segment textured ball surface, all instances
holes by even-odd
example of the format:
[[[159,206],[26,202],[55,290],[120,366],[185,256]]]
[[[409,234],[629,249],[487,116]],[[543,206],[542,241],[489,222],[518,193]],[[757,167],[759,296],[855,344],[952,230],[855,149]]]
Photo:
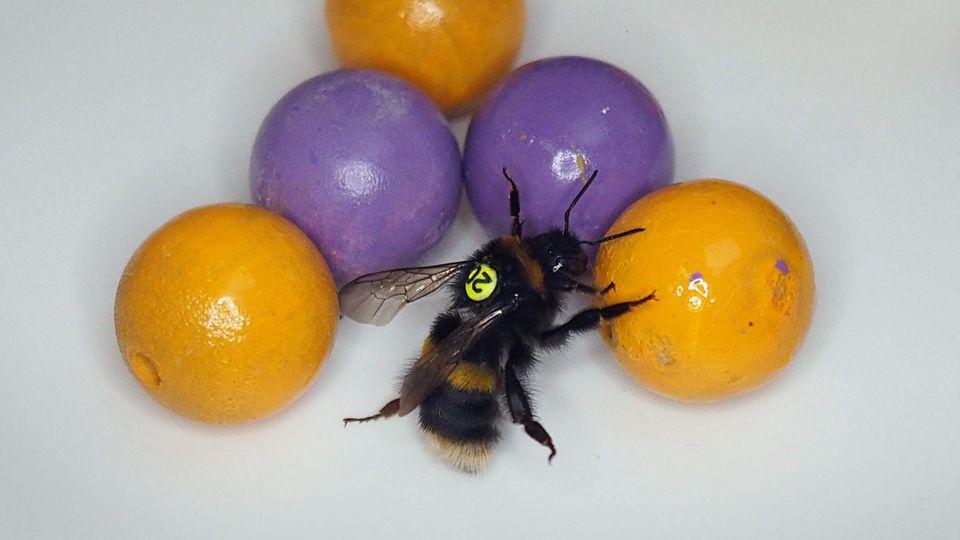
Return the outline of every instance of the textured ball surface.
[[[811,323],[815,294],[814,271],[805,243],[791,221],[768,198],[737,184],[719,180],[703,180],[674,185],[650,194],[629,207],[609,230],[613,233],[635,227],[646,227],[646,231],[604,244],[597,255],[595,282],[599,288],[613,281],[617,288],[603,299],[605,304],[640,298],[656,289],[659,302],[650,302],[601,327],[603,335],[623,367],[642,385],[664,396],[687,401],[711,401],[746,392],[768,381],[789,362]]]
[[[153,233],[138,249],[126,267],[118,287],[115,308],[116,338],[127,365],[146,391],[161,404],[186,417],[209,423],[237,423],[258,419],[282,409],[306,390],[330,349],[339,313],[335,286],[323,260],[309,239],[291,223],[275,214],[253,206],[226,204],[193,209],[175,218]]]
[[[516,56],[522,40],[524,23],[524,3],[520,0],[328,0],[326,4],[326,18],[335,52],[344,66],[354,68],[376,68],[396,74],[412,82],[431,96],[440,107],[450,115],[465,112],[505,74]]]
[[[457,144],[442,114],[425,95],[397,77],[381,72],[365,70],[341,70],[313,78],[297,86],[279,101],[264,120],[254,147],[250,171],[252,191],[256,202],[289,218],[306,232],[320,249],[340,286],[361,274],[413,264],[443,236],[458,211],[461,176],[461,163]]]
[[[534,234],[562,224],[565,209],[594,168],[600,173],[571,216],[571,228],[581,239],[597,239],[626,207],[641,196],[673,180],[673,147],[665,116],[651,93],[628,73],[598,60],[576,57],[561,57],[535,61],[516,70],[490,96],[473,117],[465,143],[464,166],[467,192],[479,220],[493,237],[508,233],[510,225],[508,186],[500,172],[505,166],[520,188],[525,231]]]

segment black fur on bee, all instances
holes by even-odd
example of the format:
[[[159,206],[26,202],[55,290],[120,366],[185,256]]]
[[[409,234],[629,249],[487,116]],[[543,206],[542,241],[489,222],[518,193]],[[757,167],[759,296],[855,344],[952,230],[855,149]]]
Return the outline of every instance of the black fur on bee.
[[[582,241],[569,231],[570,213],[598,175],[595,170],[564,212],[564,227],[527,238],[523,237],[518,188],[504,168],[503,173],[510,185],[511,235],[491,240],[463,261],[432,266],[391,270],[359,277],[339,291],[342,313],[360,322],[382,325],[388,323],[404,306],[448,285],[452,294],[448,309],[436,317],[417,360],[404,375],[399,397],[387,403],[377,414],[362,418],[345,418],[345,423],[360,422],[397,415],[404,416],[419,408],[420,425],[430,445],[449,463],[467,472],[479,472],[499,437],[500,398],[505,404],[510,419],[550,452],[548,461],[556,455],[555,443],[534,414],[525,382],[539,350],[560,346],[572,335],[596,328],[602,320],[617,318],[635,307],[654,299],[654,292],[640,299],[583,310],[560,325],[554,323],[569,292],[603,295],[613,288],[613,284],[600,291],[579,281],[589,267],[584,245],[597,245],[643,231],[638,227],[595,240]]]

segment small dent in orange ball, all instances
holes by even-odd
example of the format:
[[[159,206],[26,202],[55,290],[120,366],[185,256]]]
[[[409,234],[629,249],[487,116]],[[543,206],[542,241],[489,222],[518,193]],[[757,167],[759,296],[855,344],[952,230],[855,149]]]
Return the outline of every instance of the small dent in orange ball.
[[[659,365],[664,366],[669,366],[675,364],[676,360],[674,356],[664,347],[659,347],[656,352],[656,358]]]
[[[158,388],[162,381],[156,365],[150,357],[142,353],[134,351],[127,354],[130,359],[130,366],[137,379],[147,388],[152,390]]]

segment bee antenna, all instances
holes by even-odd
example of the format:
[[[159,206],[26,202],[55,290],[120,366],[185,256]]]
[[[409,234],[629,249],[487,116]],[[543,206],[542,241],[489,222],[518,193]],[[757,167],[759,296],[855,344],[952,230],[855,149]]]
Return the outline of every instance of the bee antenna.
[[[502,173],[505,178],[511,185],[512,189],[516,190],[517,188],[516,184],[513,179],[512,179],[508,173],[507,167],[504,166],[502,169]]]
[[[594,170],[589,178],[574,198],[564,213],[564,226],[563,235],[569,235],[569,217],[572,210],[598,175],[598,170]]]
[[[645,229],[641,227],[636,228],[632,229],[601,238],[602,239],[583,241],[579,242],[579,244],[584,244],[593,246],[597,246],[605,242],[611,241],[640,232],[644,231]]]
[[[522,230],[524,221],[520,219],[520,206],[519,191],[517,185],[508,173],[507,168],[504,166],[502,170],[503,175],[510,184],[511,188],[509,200],[510,206],[510,211],[512,222],[512,235],[520,239],[522,236]]]

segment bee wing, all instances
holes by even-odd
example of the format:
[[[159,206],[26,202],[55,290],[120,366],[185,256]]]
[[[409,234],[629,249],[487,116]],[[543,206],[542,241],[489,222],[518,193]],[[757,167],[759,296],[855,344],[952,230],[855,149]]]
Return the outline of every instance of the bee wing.
[[[464,322],[450,334],[420,357],[405,377],[402,383],[400,395],[399,415],[404,416],[418,407],[428,395],[444,381],[463,358],[463,354],[495,323],[516,307],[516,302],[507,302],[495,306],[480,314]]]
[[[422,267],[396,269],[369,274],[358,278],[344,286],[339,293],[339,300],[342,313],[359,322],[382,326],[390,322],[403,307],[436,291],[466,265],[470,261],[461,261],[452,263]]]

